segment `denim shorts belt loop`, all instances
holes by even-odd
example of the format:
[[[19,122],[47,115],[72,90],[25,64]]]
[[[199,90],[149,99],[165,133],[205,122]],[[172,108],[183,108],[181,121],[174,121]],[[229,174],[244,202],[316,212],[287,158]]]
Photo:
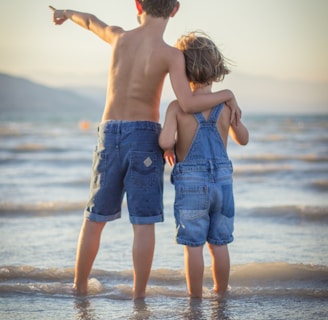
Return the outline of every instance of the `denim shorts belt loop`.
[[[196,177],[201,177],[205,180],[212,180],[212,181],[232,178],[233,167],[231,161],[228,159],[216,159],[218,160],[193,161],[177,163],[174,168],[171,175],[171,182],[173,183],[178,179],[186,179],[192,176],[196,179]]]

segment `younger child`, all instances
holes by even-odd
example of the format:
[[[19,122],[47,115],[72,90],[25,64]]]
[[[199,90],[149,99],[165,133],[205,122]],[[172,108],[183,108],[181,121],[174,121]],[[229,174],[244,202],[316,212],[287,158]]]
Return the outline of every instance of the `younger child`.
[[[164,157],[172,166],[176,161],[171,176],[172,182],[175,186],[175,196],[174,211],[176,222],[176,242],[184,246],[186,280],[189,296],[195,298],[202,298],[204,264],[203,255],[203,246],[207,241],[212,260],[212,273],[214,284],[214,291],[221,297],[227,289],[230,270],[229,254],[227,244],[233,242],[234,201],[232,183],[232,165],[226,150],[229,132],[235,143],[243,145],[248,144],[248,130],[241,122],[237,125],[229,122],[231,111],[224,102],[209,110],[193,114],[185,113],[181,108],[177,100],[171,102],[167,110],[164,126],[159,137],[159,144],[165,152]],[[184,53],[187,73],[191,88],[195,95],[203,95],[211,92],[212,82],[220,82],[229,71],[221,54],[213,42],[205,35],[193,32],[179,39],[176,46]]]

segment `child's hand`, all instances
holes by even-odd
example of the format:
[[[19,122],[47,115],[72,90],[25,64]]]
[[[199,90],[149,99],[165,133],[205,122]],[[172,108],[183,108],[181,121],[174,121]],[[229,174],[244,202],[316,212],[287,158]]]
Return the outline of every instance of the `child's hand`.
[[[234,96],[233,98],[228,101],[226,101],[226,105],[230,108],[231,112],[231,115],[230,122],[232,125],[234,122],[237,127],[240,122],[241,118],[241,116],[242,112],[238,105],[236,100]]]
[[[175,158],[174,151],[172,150],[168,150],[164,152],[164,158],[169,165],[172,166],[175,164]]]
[[[60,25],[64,23],[67,19],[65,15],[65,14],[64,10],[56,10],[54,7],[50,6],[49,7],[53,12],[53,21],[55,24],[56,25]]]

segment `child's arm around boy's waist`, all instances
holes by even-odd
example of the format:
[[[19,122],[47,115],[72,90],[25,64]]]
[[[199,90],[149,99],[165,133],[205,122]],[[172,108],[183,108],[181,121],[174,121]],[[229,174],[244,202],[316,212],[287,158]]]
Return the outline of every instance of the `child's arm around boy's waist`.
[[[175,141],[176,143],[177,121],[176,112],[179,107],[178,101],[174,100],[176,101],[172,101],[168,107],[166,112],[164,124],[159,137],[159,144],[161,148],[165,151],[166,150],[170,150],[174,149]]]

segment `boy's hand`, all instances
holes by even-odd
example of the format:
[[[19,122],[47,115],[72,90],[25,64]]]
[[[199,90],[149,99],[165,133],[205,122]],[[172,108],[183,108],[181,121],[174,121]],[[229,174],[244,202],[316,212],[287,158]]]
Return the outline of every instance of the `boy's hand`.
[[[240,123],[242,111],[241,110],[239,107],[235,98],[233,98],[228,101],[226,101],[226,105],[230,108],[231,112],[231,116],[230,121],[231,124],[235,122],[236,126]]]
[[[49,7],[53,12],[53,21],[55,24],[56,25],[60,25],[64,23],[67,19],[67,17],[65,15],[65,11],[63,10],[57,10],[53,7],[49,5]]]
[[[164,152],[164,158],[169,165],[172,166],[175,164],[175,158],[174,151],[172,150],[168,150]]]

